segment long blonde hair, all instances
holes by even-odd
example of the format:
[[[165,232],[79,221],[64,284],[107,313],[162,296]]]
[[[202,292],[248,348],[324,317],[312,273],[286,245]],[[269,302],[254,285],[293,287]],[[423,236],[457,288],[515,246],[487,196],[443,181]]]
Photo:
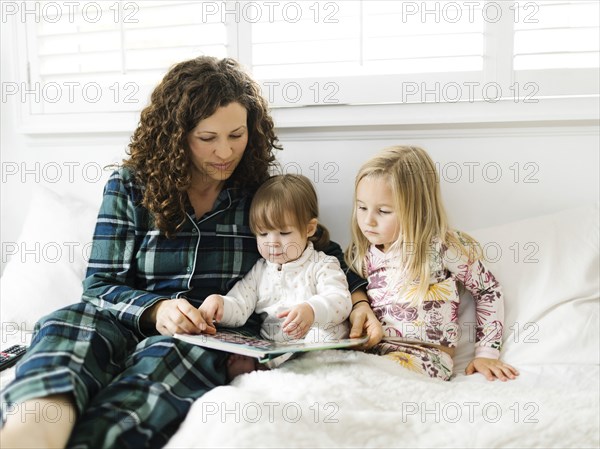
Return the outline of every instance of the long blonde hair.
[[[427,296],[430,276],[429,252],[434,239],[439,239],[442,245],[455,248],[471,260],[481,257],[481,249],[476,240],[464,233],[458,234],[449,227],[446,213],[442,201],[438,175],[434,163],[425,150],[415,146],[393,146],[385,149],[364,164],[356,175],[354,199],[356,204],[356,191],[360,181],[366,178],[379,178],[388,181],[392,191],[393,205],[398,221],[399,229],[397,240],[393,242],[390,249],[401,253],[402,266],[399,271],[406,280],[405,288],[410,284],[417,284],[413,302],[422,300]],[[347,265],[360,276],[367,274],[365,260],[370,244],[359,228],[356,212],[358,207],[354,204],[351,226],[351,243],[345,254]]]

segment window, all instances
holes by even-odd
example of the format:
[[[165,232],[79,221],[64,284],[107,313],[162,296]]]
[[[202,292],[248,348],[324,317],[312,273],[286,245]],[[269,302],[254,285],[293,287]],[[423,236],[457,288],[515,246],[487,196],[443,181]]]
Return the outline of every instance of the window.
[[[147,98],[151,88],[158,83],[169,66],[179,61],[204,54],[222,57],[227,56],[227,31],[225,25],[216,18],[209,18],[204,22],[198,20],[203,10],[200,2],[122,2],[64,2],[43,2],[21,6],[36,14],[35,20],[27,20],[28,80],[32,90],[39,86],[41,101],[33,103],[34,113],[53,113],[139,110],[141,101]]]
[[[468,103],[535,102],[548,97],[599,97],[599,13],[597,1],[418,1],[316,0],[311,1],[93,2],[3,2],[3,21],[13,21],[14,40],[20,45],[14,53],[18,82],[7,83],[2,95],[21,95],[23,106],[20,114],[25,128],[52,131],[56,123],[49,119],[54,117],[66,126],[70,119],[89,122],[82,130],[130,126],[148,100],[150,92],[171,64],[198,55],[231,56],[242,62],[262,85],[264,95],[275,109],[298,110],[300,106],[357,105],[407,105]]]
[[[600,40],[599,25],[600,3],[596,1],[544,1],[520,4],[514,11],[519,20],[515,23],[514,36],[514,74],[516,83],[534,83],[539,87],[540,95],[584,95],[598,92],[599,74],[598,75]]]
[[[267,17],[252,27],[252,65],[256,78],[267,81],[269,98],[275,106],[321,104],[356,104],[427,101],[426,97],[436,88],[435,83],[481,82],[484,57],[484,22],[481,15],[481,5],[469,14],[466,5],[451,1],[452,13],[444,2],[422,5],[427,11],[417,11],[422,6],[415,2],[369,1],[307,3],[302,12],[302,20],[294,21],[300,14],[292,15],[282,9],[279,15]],[[441,19],[442,14],[452,14],[452,22]],[[422,12],[431,20],[424,27]]]

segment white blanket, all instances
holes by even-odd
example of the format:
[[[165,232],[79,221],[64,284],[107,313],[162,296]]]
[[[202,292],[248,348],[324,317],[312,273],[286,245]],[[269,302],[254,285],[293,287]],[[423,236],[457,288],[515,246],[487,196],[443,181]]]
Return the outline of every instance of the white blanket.
[[[239,447],[598,447],[600,443],[598,420],[599,407],[598,390],[598,365],[580,366],[522,366],[519,380],[509,382],[487,381],[479,373],[468,377],[461,373],[450,382],[433,380],[409,372],[393,362],[377,356],[351,351],[324,351],[307,354],[272,371],[260,371],[240,376],[230,385],[212,390],[195,403],[187,418],[167,446],[172,448]]]

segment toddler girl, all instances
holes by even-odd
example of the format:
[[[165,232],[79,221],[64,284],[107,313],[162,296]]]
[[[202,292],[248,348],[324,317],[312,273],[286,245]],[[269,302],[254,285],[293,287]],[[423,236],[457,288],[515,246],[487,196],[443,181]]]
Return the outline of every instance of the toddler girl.
[[[467,235],[449,228],[441,197],[438,179],[434,163],[422,148],[397,146],[385,150],[362,166],[356,178],[355,187],[355,203],[352,222],[352,242],[346,253],[348,265],[368,280],[367,293],[370,305],[383,327],[384,339],[370,351],[389,357],[408,369],[439,379],[450,380],[453,368],[452,358],[459,334],[458,317],[459,295],[456,281],[460,281],[475,299],[477,316],[475,357],[468,365],[466,373],[482,372],[490,381],[496,378],[503,380],[516,378],[517,370],[499,360],[503,329],[503,298],[500,285],[482,263],[480,249],[476,241]]]
[[[250,209],[250,226],[257,239],[258,250],[262,257],[244,278],[237,282],[225,296],[215,294],[208,296],[199,309],[208,323],[214,320],[224,326],[236,327],[244,324],[253,311],[264,315],[261,331],[262,338],[278,341],[303,338],[310,342],[347,338],[348,334],[347,319],[351,311],[352,305],[346,277],[337,259],[322,252],[329,242],[329,233],[318,221],[318,203],[316,193],[309,179],[300,175],[279,175],[269,179],[257,190]],[[252,364],[242,357],[229,357],[229,371],[236,374],[251,371]]]

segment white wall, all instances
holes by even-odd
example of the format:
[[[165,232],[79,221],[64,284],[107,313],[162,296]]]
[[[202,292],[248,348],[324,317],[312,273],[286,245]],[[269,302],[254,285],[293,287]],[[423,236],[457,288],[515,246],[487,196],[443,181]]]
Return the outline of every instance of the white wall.
[[[340,132],[323,138],[318,132],[281,134],[286,149],[280,157],[286,171],[295,172],[299,168],[315,182],[319,194],[322,221],[331,228],[333,237],[345,245],[349,239],[349,222],[354,177],[362,162],[384,147],[399,144],[415,144],[426,148],[439,166],[442,192],[451,222],[456,228],[468,230],[489,226],[599,201],[599,141],[597,128],[593,126],[558,126],[554,125],[534,128],[508,127],[471,129],[380,131],[353,132],[352,139]],[[320,178],[316,174],[317,166],[320,170]]]
[[[330,228],[333,238],[345,246],[349,240],[349,221],[354,177],[361,163],[384,147],[396,144],[415,144],[425,147],[439,165],[443,194],[452,224],[460,229],[469,230],[595,202],[599,196],[599,141],[597,128],[593,126],[561,126],[554,125],[523,128],[519,126],[452,129],[379,129],[323,131],[318,129],[282,130],[279,134],[285,149],[278,155],[285,171],[289,173],[301,172],[313,180],[320,197],[321,220]],[[1,217],[2,243],[16,242],[27,210],[32,188],[38,184],[69,196],[89,199],[97,204],[100,200],[102,187],[109,173],[99,171],[101,166],[121,159],[129,139],[128,135],[69,135],[26,137],[13,131],[10,114],[2,114],[2,164]]]

